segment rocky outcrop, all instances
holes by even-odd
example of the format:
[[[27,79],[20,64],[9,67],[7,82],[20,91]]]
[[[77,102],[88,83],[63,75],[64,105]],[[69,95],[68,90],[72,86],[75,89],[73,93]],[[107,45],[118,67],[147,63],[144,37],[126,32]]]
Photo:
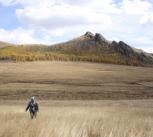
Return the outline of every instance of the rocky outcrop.
[[[135,64],[133,62],[134,62],[141,65],[144,64],[153,64],[153,55],[148,53],[146,53],[141,50],[141,51],[130,46],[124,42],[122,41],[117,42],[115,41],[108,41],[104,36],[99,33],[94,34],[88,31],[83,35],[77,38],[67,42],[66,43],[58,44],[52,47],[53,50],[56,49],[56,51],[60,51],[68,53],[73,53],[81,55],[88,55],[93,54],[91,55],[101,56],[105,55],[106,57],[112,55],[116,55],[120,57],[120,56],[122,57],[118,60],[122,60],[119,62],[123,62],[126,61],[126,63],[124,64],[132,62],[131,64]]]
[[[88,32],[85,33],[84,36],[90,38],[94,38],[94,34],[88,31]]]
[[[88,31],[83,35],[77,38],[71,40],[67,42],[48,46],[36,44],[27,46],[25,45],[15,45],[7,43],[1,42],[0,43],[0,49],[2,53],[7,51],[12,51],[12,53],[22,55],[21,51],[26,53],[35,54],[33,53],[38,52],[42,53],[44,59],[45,58],[50,58],[49,56],[55,53],[58,54],[63,54],[59,57],[63,56],[70,59],[71,60],[80,60],[96,62],[104,62],[118,64],[130,65],[143,66],[153,66],[153,54],[147,53],[139,49],[134,48],[122,41],[118,42],[114,41],[108,41],[104,36],[99,33],[94,34]],[[4,54],[1,58],[5,60],[5,52]]]
[[[118,42],[120,43],[114,42],[112,42],[112,46],[116,46],[114,48],[115,50],[123,55],[127,56],[128,57],[132,57],[134,55],[134,51],[133,51],[132,47],[131,47],[122,41]]]
[[[96,33],[94,39],[95,41],[100,43],[103,42],[107,42],[107,41],[100,33]]]

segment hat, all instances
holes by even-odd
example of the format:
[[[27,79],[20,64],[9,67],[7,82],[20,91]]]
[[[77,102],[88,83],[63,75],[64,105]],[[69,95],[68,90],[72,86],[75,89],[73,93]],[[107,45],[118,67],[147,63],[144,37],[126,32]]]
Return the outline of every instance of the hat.
[[[33,97],[31,97],[32,100],[36,100],[35,99],[34,95]]]

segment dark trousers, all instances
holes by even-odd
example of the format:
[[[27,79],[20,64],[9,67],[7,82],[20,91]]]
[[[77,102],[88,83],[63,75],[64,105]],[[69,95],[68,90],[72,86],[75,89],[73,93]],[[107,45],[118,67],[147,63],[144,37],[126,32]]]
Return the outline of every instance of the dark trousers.
[[[37,111],[30,110],[30,115],[31,119],[36,118],[37,114]]]

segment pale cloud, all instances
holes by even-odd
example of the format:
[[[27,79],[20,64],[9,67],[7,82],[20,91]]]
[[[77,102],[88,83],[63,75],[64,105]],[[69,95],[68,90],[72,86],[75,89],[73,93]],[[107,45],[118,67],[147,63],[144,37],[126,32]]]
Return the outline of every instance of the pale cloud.
[[[12,5],[16,3],[18,1],[14,0],[0,0],[0,4],[1,3],[6,6]]]
[[[82,15],[82,14],[79,7],[73,7],[73,8],[66,5],[61,6],[59,5],[54,5],[56,6],[46,7],[41,7],[41,11],[39,7],[27,7],[23,9],[20,9],[16,11],[17,16],[20,20],[29,24],[30,25],[34,25],[37,27],[49,28],[53,28],[66,27],[72,25],[80,25],[87,24],[89,21],[86,16]],[[83,14],[85,14],[84,12]]]
[[[54,31],[47,31],[46,29],[37,31],[34,29],[29,29],[17,28],[12,30],[8,30],[1,28],[0,29],[0,41],[4,41],[16,44],[45,44],[49,45],[50,44],[54,44],[57,42],[54,39],[57,37],[62,37],[65,32],[65,30],[63,29],[57,29],[56,31],[52,30]]]
[[[148,1],[144,0],[124,0],[122,4],[122,7],[121,7],[123,11],[127,14],[136,15],[142,15],[147,13],[150,8],[152,8],[151,2],[150,4]]]
[[[147,46],[149,47],[142,47],[141,49],[149,53],[153,53],[153,47]]]
[[[97,24],[104,25],[108,26],[109,23],[110,25],[112,21],[110,16],[103,12],[104,10],[100,11],[102,10],[95,9],[94,5],[91,0],[92,8],[90,4],[86,4],[89,6],[81,7],[83,6],[73,5],[74,6],[68,4],[70,3],[65,3],[61,2],[60,4],[44,4],[46,3],[40,4],[27,6],[22,9],[17,9],[16,12],[17,16],[20,20],[29,24],[30,25],[34,25],[37,27],[50,28],[55,29],[61,27],[65,27],[83,25],[92,25]]]
[[[117,40],[122,40],[137,47],[143,47],[147,45],[146,51],[151,51],[153,42],[152,32],[153,18],[153,3],[149,0],[123,0],[117,3],[113,0],[106,0],[104,1],[98,0],[42,0],[0,0],[0,4],[1,3],[8,6],[14,4],[18,4],[22,5],[20,8],[16,9],[16,15],[18,19],[28,27],[28,30],[22,28],[15,30],[11,30],[6,34],[10,33],[15,34],[13,38],[13,36],[9,36],[9,39],[13,39],[13,41],[26,42],[26,38],[30,44],[30,42],[52,43],[54,38],[59,38],[67,36],[66,38],[72,38],[82,34],[86,31],[93,31],[94,33],[99,32],[103,34],[107,38],[111,39],[115,38]],[[15,32],[20,30],[23,35],[23,40],[20,41],[15,37],[18,36]],[[37,33],[42,33],[42,37],[36,38]],[[6,37],[3,39],[7,39]]]
[[[33,43],[40,43],[40,41],[36,39],[32,38],[34,37],[34,30],[25,30],[21,28],[19,28],[12,30],[8,31],[10,30],[7,30],[0,28],[0,40],[3,41],[4,41],[21,44],[22,43],[28,44]]]
[[[140,23],[141,24],[143,25],[149,23],[153,23],[153,13],[149,13],[145,15],[141,18]]]
[[[151,43],[153,43],[153,39],[147,38],[149,37],[142,37],[144,36],[140,37],[142,36],[138,37],[134,39],[135,41],[136,42],[140,44],[144,44],[147,45]]]

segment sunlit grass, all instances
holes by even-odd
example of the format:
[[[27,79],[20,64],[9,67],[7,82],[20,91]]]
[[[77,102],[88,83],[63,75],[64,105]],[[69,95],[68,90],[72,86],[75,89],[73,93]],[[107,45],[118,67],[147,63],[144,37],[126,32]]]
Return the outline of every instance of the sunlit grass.
[[[11,106],[13,107],[5,106],[1,106],[0,115],[1,126],[0,127],[0,137],[153,137],[153,110],[140,108],[106,107],[77,107],[59,107],[61,106],[55,107],[41,107],[40,112],[37,119],[31,120],[25,110],[24,106]]]

